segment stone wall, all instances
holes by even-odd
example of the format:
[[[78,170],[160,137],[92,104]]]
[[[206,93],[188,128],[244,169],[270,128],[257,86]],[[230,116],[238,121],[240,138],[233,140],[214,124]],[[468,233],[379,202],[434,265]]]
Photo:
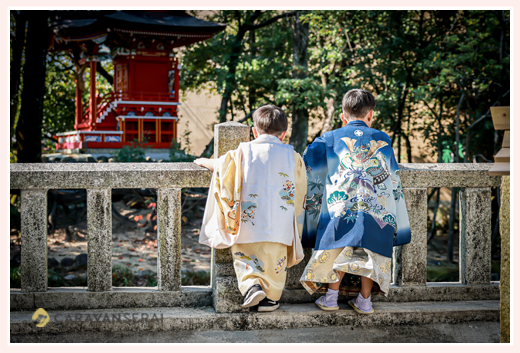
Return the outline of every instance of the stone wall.
[[[47,309],[60,308],[100,308],[125,307],[147,302],[147,306],[196,306],[213,305],[217,312],[245,311],[240,305],[242,298],[238,290],[229,250],[212,251],[212,288],[185,288],[180,285],[180,189],[187,187],[208,187],[211,179],[211,172],[192,163],[113,163],[109,164],[14,164],[10,166],[10,189],[21,189],[22,248],[21,261],[22,289],[11,291],[11,310],[32,310],[45,301]],[[412,243],[396,248],[394,259],[394,285],[388,298],[374,298],[381,301],[428,301],[498,299],[499,293],[497,283],[490,283],[490,246],[491,232],[490,187],[500,187],[501,178],[487,175],[491,164],[399,164],[412,231]],[[111,266],[110,253],[111,225],[110,191],[115,188],[156,188],[158,196],[158,289],[129,288],[125,291],[111,288],[110,270]],[[47,289],[46,225],[47,189],[68,189],[87,189],[88,229],[89,234],[88,253],[88,288]],[[428,187],[461,187],[461,283],[426,283],[427,208],[426,191]],[[249,127],[233,122],[215,125],[215,149],[217,157],[238,146],[240,142],[249,140]],[[302,288],[298,281],[304,264],[289,269],[286,289],[281,300],[288,303],[308,302],[313,299]],[[509,275],[502,274],[503,280]]]

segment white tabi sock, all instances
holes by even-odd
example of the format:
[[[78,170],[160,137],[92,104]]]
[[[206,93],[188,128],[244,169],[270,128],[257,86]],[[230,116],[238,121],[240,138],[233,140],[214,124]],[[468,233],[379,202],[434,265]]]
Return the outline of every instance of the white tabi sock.
[[[323,301],[326,306],[337,306],[337,302],[338,298],[339,290],[333,290],[329,288]]]

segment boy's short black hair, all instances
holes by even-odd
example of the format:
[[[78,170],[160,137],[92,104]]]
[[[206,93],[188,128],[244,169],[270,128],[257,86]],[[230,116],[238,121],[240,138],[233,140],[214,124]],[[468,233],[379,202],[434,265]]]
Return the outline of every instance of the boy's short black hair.
[[[278,107],[273,105],[268,104],[260,107],[255,110],[253,114],[253,119],[254,125],[257,130],[259,134],[268,134],[278,136],[287,130],[288,126],[288,120],[286,115],[282,109]]]
[[[347,120],[354,119],[363,119],[370,111],[374,109],[376,104],[375,97],[369,92],[365,90],[361,89],[352,89],[345,94],[342,101],[342,107],[344,115]]]

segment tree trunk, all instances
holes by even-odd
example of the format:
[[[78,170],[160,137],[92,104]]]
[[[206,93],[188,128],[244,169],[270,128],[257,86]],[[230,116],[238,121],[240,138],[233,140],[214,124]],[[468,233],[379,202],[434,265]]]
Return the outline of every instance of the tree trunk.
[[[250,60],[251,66],[253,66],[253,62],[255,59],[257,54],[257,50],[255,44],[255,30],[251,30],[249,33],[249,39],[248,37],[250,52]],[[248,96],[249,109],[250,111],[254,109],[255,109],[256,103],[256,89],[253,85],[253,83],[251,83],[249,87],[249,98]]]
[[[436,233],[436,218],[439,206],[440,196],[440,188],[436,188],[436,192],[437,192],[434,210],[431,228],[427,240],[428,245],[433,239]]]
[[[334,105],[335,105],[335,98],[331,98],[327,100],[327,110],[323,125],[321,130],[321,134],[333,130],[333,120],[335,109]]]
[[[25,42],[26,20],[24,11],[16,12],[14,12],[15,24],[15,36],[12,42],[12,59],[10,67],[10,140],[13,136],[15,119],[18,108],[21,72],[21,62],[23,50]]]
[[[455,234],[454,230],[455,220],[456,205],[457,195],[457,188],[452,188],[451,191],[450,215],[449,222],[448,238],[447,261],[453,264],[454,246],[454,242]]]
[[[299,79],[303,79],[307,77],[308,65],[308,57],[309,27],[308,23],[302,23],[300,18],[301,12],[298,11],[295,17],[293,40],[293,78]],[[300,153],[304,151],[307,145],[309,112],[305,109],[299,109],[293,106],[292,113],[292,130],[289,144],[294,146],[295,150]]]
[[[448,243],[447,260],[451,263],[453,262],[454,244],[454,240],[455,234],[454,230],[455,222],[455,215],[457,204],[456,205],[457,193],[457,188],[452,188],[451,195],[452,198],[450,206],[450,215],[448,235]],[[460,110],[464,97],[464,93],[462,93],[457,107],[456,118],[456,144],[454,154],[455,159],[455,163],[459,163],[459,154],[460,132]]]
[[[97,62],[96,67],[98,73],[107,80],[110,85],[113,85],[113,76],[112,76],[105,70],[101,64],[101,62]]]
[[[250,28],[250,25],[254,23],[261,14],[261,11],[257,10],[239,26],[234,42],[228,65],[229,69],[226,81],[225,82],[225,87],[219,111],[219,123],[225,122],[229,103],[236,86],[236,77],[235,77],[240,55],[243,49],[243,40],[245,35]],[[238,13],[237,16],[241,16]],[[238,17],[237,20],[241,20]]]
[[[404,85],[403,92],[402,90],[399,99],[398,112],[397,129],[396,133],[397,137],[398,153],[397,160],[399,164],[401,161],[401,147],[402,123],[402,119],[406,102],[406,100],[408,92],[408,82]]]
[[[23,78],[24,85],[21,96],[21,108],[16,130],[17,150],[18,163],[34,163],[41,162],[41,148],[43,113],[43,105],[45,90],[46,58],[49,40],[48,20],[48,12],[40,10],[32,10],[27,11],[28,19],[28,25]]]

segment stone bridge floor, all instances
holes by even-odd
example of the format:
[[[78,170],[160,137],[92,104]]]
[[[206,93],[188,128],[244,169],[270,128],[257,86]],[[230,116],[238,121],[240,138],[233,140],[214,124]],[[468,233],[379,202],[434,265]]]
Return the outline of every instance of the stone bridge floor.
[[[429,343],[450,342],[456,343],[468,342],[495,343],[500,342],[499,301],[493,300],[477,301],[386,303],[374,303],[376,313],[372,315],[358,315],[345,303],[340,305],[340,310],[335,312],[323,312],[312,304],[282,304],[279,310],[271,313],[215,313],[213,307],[189,308],[152,308],[49,311],[50,321],[44,328],[38,328],[32,321],[32,312],[11,312],[11,342],[72,342],[141,342],[220,343],[231,342],[268,343],[353,342],[357,343],[368,342],[394,343],[415,342]]]

